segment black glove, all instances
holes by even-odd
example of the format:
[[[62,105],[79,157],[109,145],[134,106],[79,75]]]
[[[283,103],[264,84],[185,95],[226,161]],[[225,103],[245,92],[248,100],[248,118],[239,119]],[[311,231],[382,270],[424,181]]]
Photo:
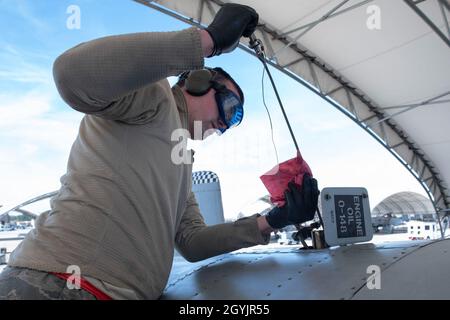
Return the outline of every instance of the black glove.
[[[218,55],[222,53],[231,52],[238,46],[240,38],[243,36],[248,37],[253,33],[257,25],[259,16],[253,8],[243,5],[231,3],[228,3],[223,5],[216,15],[213,21],[206,29],[212,38],[214,43],[214,49],[211,56]]]
[[[279,229],[289,225],[302,223],[313,219],[317,209],[319,192],[317,184],[317,180],[313,178],[308,174],[304,174],[302,186],[301,188],[293,182],[289,182],[288,186],[288,190],[285,191],[286,204],[282,207],[274,207],[266,216],[267,221],[272,228]]]

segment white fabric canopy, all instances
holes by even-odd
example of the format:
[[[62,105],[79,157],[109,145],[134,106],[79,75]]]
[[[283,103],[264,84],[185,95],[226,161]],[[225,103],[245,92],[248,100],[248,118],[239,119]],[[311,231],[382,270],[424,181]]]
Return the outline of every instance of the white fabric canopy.
[[[438,210],[450,209],[450,197],[447,189],[450,179],[450,135],[447,124],[450,119],[450,55],[448,22],[450,15],[448,1],[438,0],[417,1],[413,4],[407,0],[301,0],[265,1],[250,0],[234,1],[200,0],[164,0],[156,1],[134,0],[195,25],[207,25],[224,2],[232,2],[250,5],[260,14],[260,25],[255,35],[263,41],[270,63],[313,90],[345,113],[371,134],[402,162],[424,187]]]

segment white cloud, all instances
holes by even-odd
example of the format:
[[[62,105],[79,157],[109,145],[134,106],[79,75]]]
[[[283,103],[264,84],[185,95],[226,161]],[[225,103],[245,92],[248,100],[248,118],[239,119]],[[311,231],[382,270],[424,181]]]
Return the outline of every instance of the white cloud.
[[[15,82],[49,86],[53,84],[52,77],[52,72],[46,67],[30,62],[32,60],[48,61],[48,57],[38,52],[32,52],[29,50],[20,49],[9,43],[2,42],[1,45],[3,49],[0,53],[0,57],[2,61],[0,68],[0,81],[5,81],[6,83]]]
[[[75,138],[81,116],[75,115],[59,121],[46,119],[45,115],[41,114],[31,121],[16,122],[12,131],[7,128],[0,128],[0,204],[7,205],[17,204],[38,195],[52,191],[59,188],[59,177],[64,174],[68,156],[72,143]]]
[[[18,204],[28,199],[59,188],[59,178],[64,172],[71,145],[76,135],[81,115],[67,108],[65,112],[54,113],[57,96],[56,90],[51,86],[37,85],[34,89],[27,91],[20,88],[12,94],[0,93],[0,204],[7,206]]]
[[[35,29],[41,30],[44,31],[48,31],[49,27],[47,23],[35,15],[27,2],[27,1],[20,0],[18,1],[14,1],[14,8],[15,10],[19,15],[21,17],[27,22]]]
[[[0,69],[0,80],[4,80],[11,81],[26,83],[37,83],[46,84],[51,82],[51,79],[47,71],[42,69],[33,69],[33,67],[22,66],[22,67],[14,70],[4,69]]]
[[[7,94],[0,94],[0,101],[2,101],[0,108],[0,129],[5,128],[12,128],[16,127],[18,123],[25,121],[30,121],[43,114],[47,113],[50,109],[50,105],[52,97],[51,93],[47,91],[41,91],[41,89],[37,89],[21,94],[18,93],[13,95]]]

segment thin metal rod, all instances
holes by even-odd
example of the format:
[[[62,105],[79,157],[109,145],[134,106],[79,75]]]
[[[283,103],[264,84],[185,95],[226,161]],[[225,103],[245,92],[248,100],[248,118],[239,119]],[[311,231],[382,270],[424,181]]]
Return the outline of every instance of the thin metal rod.
[[[350,0],[344,0],[336,6],[319,19],[311,24],[309,27],[297,36],[291,41],[283,47],[275,51],[272,55],[270,59],[273,59],[283,51],[288,48],[292,45],[308,32],[314,28],[315,26],[328,19],[331,14],[333,13]]]
[[[447,92],[442,94],[441,94],[435,97],[422,102],[418,104],[412,105],[403,110],[397,112],[387,116],[373,123],[369,124],[370,128],[371,127],[379,123],[383,122],[396,116],[404,113],[414,109],[418,107],[428,105],[433,103],[433,101],[448,95],[450,94],[450,91]]]
[[[165,8],[160,5],[152,3],[152,1],[146,0],[132,0],[134,1],[141,4],[151,8],[167,15],[189,24],[195,25],[201,27],[201,24],[195,22],[191,19],[189,19],[171,11]]]
[[[407,108],[419,106],[423,106],[439,104],[446,103],[450,102],[450,99],[446,99],[446,100],[433,101],[425,103],[422,102],[413,104],[401,105],[386,107],[381,107],[378,109],[383,110],[394,109]]]
[[[320,222],[321,226],[324,228],[325,228],[321,213],[318,207],[317,208],[317,212]]]
[[[439,1],[439,3],[441,11],[445,24],[447,31],[448,36],[450,39],[450,28],[448,19],[446,14],[444,5],[446,4],[448,5],[447,3],[443,1]],[[447,10],[449,10],[448,7],[447,5]]]
[[[446,43],[446,45],[450,47],[450,41],[432,21],[421,11],[413,1],[409,0],[404,0],[404,1],[412,10],[416,12],[417,15],[422,18],[424,22],[428,24],[431,29]]]
[[[31,204],[38,201],[46,199],[52,197],[58,193],[58,191],[52,191],[54,192],[47,193],[34,198],[29,200],[14,207],[4,212],[0,215],[0,217],[12,211],[16,211],[15,210],[27,205]]]
[[[440,230],[442,240],[443,239],[445,238],[445,230],[443,230],[442,226],[441,219],[438,212],[437,213],[437,218]]]
[[[296,149],[299,154],[300,152],[299,147],[298,145],[286,113],[280,97],[278,92],[276,86],[265,60],[260,58],[259,60],[263,63],[265,69],[268,75],[273,88],[275,93],[282,112],[287,125]]]
[[[12,241],[21,240],[25,239],[25,236],[21,237],[17,237],[5,238],[0,238],[0,241]],[[12,253],[10,252],[5,252],[8,253]]]
[[[297,153],[300,154],[300,151],[294,134],[287,116],[282,102],[277,89],[274,81],[267,64],[265,58],[264,49],[261,45],[261,41],[251,34],[250,39],[250,46],[255,52],[258,58],[262,63],[268,75],[273,88],[275,93],[283,115],[291,136],[295,146]]]
[[[366,0],[361,2],[344,9],[338,12],[336,12],[330,15],[324,20],[319,19],[304,25],[280,34],[279,37],[284,37],[292,33],[299,31],[308,27],[315,24],[316,22],[321,21],[323,22],[347,12],[371,2],[375,0]]]
[[[441,5],[445,7],[449,12],[450,10],[450,2],[449,4],[448,0],[438,0]]]

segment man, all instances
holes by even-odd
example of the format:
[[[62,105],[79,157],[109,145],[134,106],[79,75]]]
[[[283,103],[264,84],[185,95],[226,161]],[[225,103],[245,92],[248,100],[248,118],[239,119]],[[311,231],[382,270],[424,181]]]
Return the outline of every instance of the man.
[[[205,225],[191,188],[191,163],[173,161],[173,149],[178,142],[171,139],[174,130],[185,129],[194,137],[195,121],[202,123],[202,136],[208,129],[224,131],[239,123],[242,119],[243,92],[231,77],[220,69],[196,72],[204,66],[204,58],[235,50],[241,36],[251,36],[259,18],[251,7],[233,4],[223,6],[206,30],[191,28],[176,32],[130,34],[103,38],[80,44],[61,55],[54,63],[54,78],[61,96],[72,108],[86,114],[80,125],[78,136],[71,149],[66,174],[61,177],[61,191],[51,200],[51,211],[37,219],[35,228],[11,255],[8,266],[0,277],[0,298],[40,299],[156,299],[161,295],[169,276],[175,247],[188,261],[196,261],[244,247],[267,243],[271,230],[299,221],[312,212],[315,193],[313,189],[291,187],[286,207],[273,209],[267,217],[257,215],[234,222],[211,226]],[[81,290],[69,290],[65,280],[77,282],[71,275],[72,270],[78,270]],[[182,73],[179,84],[171,88],[165,78]],[[314,180],[308,178],[307,184],[314,187]]]

